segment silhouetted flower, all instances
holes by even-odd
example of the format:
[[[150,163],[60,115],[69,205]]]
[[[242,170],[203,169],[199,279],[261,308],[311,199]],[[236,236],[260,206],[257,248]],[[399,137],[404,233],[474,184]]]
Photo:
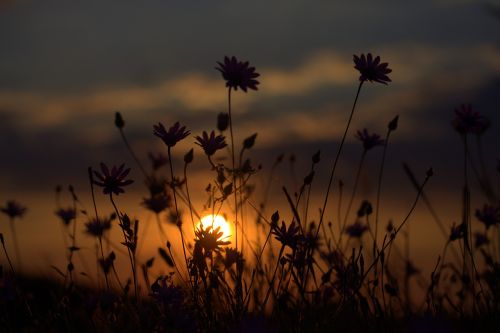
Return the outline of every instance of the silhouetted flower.
[[[381,139],[381,137],[377,134],[369,134],[366,128],[362,130],[364,131],[357,131],[356,138],[357,138],[362,142],[364,150],[367,151],[377,146],[382,146],[385,144],[385,140]]]
[[[345,232],[347,234],[351,237],[354,238],[361,238],[364,233],[368,230],[368,227],[360,222],[358,221],[355,222],[355,223],[346,227]]]
[[[172,126],[170,127],[168,131],[167,131],[162,123],[158,123],[158,125],[153,125],[154,131],[154,135],[158,137],[163,140],[167,147],[172,147],[176,145],[180,141],[185,138],[191,133],[188,129],[187,131],[185,126],[180,126],[179,122],[177,122]]]
[[[361,74],[359,78],[360,82],[368,81],[372,82],[373,81],[378,82],[383,84],[387,84],[387,82],[391,82],[391,79],[386,75],[392,72],[392,70],[388,68],[388,63],[380,63],[380,57],[378,56],[373,59],[372,54],[368,53],[366,57],[363,53],[359,57],[354,54],[353,59],[355,64],[354,68],[358,70]]]
[[[225,251],[225,256],[223,259],[223,263],[226,269],[229,269],[231,266],[239,261],[243,260],[242,256],[240,252],[233,248],[226,248]]]
[[[287,229],[285,224],[283,221],[281,227],[276,226],[278,225],[273,225],[271,232],[280,243],[284,246],[288,246],[293,249],[295,249],[300,238],[300,233],[299,235],[300,227],[293,220]]]
[[[13,200],[10,200],[6,202],[6,206],[1,208],[0,209],[1,211],[12,219],[16,218],[20,218],[24,215],[27,210],[27,208],[25,207]]]
[[[465,226],[463,223],[457,226],[454,224],[452,225],[450,235],[449,240],[452,241],[463,238],[465,233]]]
[[[76,212],[74,208],[68,207],[70,208],[62,208],[58,209],[55,213],[61,220],[64,224],[65,225],[69,225],[72,220],[76,218]]]
[[[478,220],[484,224],[487,229],[492,226],[500,223],[500,208],[499,206],[495,206],[489,205],[485,204],[487,205],[484,205],[482,210],[476,209],[476,211],[475,215]]]
[[[240,87],[245,93],[249,89],[258,90],[257,86],[260,82],[255,79],[261,75],[255,72],[255,67],[249,67],[249,62],[242,62],[237,60],[234,56],[230,58],[226,56],[224,59],[224,63],[218,62],[219,67],[215,68],[220,71],[223,77],[226,81],[226,87],[232,88],[236,90]]]
[[[373,211],[372,206],[370,202],[366,200],[364,200],[361,205],[357,213],[358,217],[361,217],[370,215]]]
[[[490,125],[490,121],[485,117],[478,112],[473,110],[471,104],[462,104],[460,107],[454,110],[455,114],[455,117],[452,122],[452,125],[456,131],[463,135],[468,134],[477,134],[479,135],[483,133],[488,129]]]
[[[124,170],[124,163],[119,167],[113,166],[110,173],[109,169],[104,163],[100,163],[102,174],[94,170],[94,175],[99,179],[94,181],[94,183],[99,186],[103,187],[103,194],[109,194],[113,193],[117,195],[124,192],[123,187],[132,184],[134,180],[125,180],[125,177],[130,173],[130,168]]]
[[[406,268],[405,266],[406,274],[407,276],[411,276],[420,273],[420,271],[410,260],[406,261]]]
[[[114,261],[116,258],[116,256],[114,252],[112,251],[105,259],[101,258],[99,259],[99,263],[102,269],[105,274],[108,274],[110,270],[113,266]]]
[[[474,234],[475,238],[475,246],[476,248],[481,246],[489,244],[489,240],[486,235],[485,233],[480,233],[478,232]]]
[[[194,142],[198,145],[202,147],[204,151],[207,156],[211,156],[218,150],[223,148],[227,146],[225,142],[225,137],[221,135],[215,135],[214,131],[211,131],[210,136],[208,136],[207,132],[203,131],[202,137],[198,136],[197,135],[196,140],[199,142]]]
[[[161,276],[151,285],[152,297],[165,306],[171,307],[173,309],[178,309],[183,304],[184,300],[184,293],[182,288],[174,285],[171,276],[163,277]]]
[[[142,204],[145,208],[157,214],[160,213],[166,209],[170,206],[170,197],[164,193],[160,193],[149,198],[144,198]]]
[[[117,215],[113,214],[110,217],[106,218],[104,217],[92,218],[86,223],[85,224],[86,233],[93,236],[98,237],[102,237],[104,233],[110,229],[112,220],[114,220],[116,216]]]
[[[227,245],[231,242],[222,240],[223,233],[220,229],[220,227],[214,228],[210,226],[204,229],[202,225],[200,228],[195,231],[195,237],[196,235],[195,243],[202,247],[205,251],[205,253],[216,252],[220,252],[221,250],[220,246]]]
[[[153,170],[157,170],[168,163],[168,159],[167,156],[161,153],[153,154],[155,153],[150,152],[149,151],[148,156],[152,164],[152,166]]]

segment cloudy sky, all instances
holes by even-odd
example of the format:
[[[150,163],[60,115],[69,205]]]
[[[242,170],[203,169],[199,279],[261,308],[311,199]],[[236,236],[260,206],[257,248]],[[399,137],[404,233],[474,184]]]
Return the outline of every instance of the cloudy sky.
[[[130,1],[3,0],[0,6],[0,201],[16,196],[22,202],[22,193],[49,193],[56,184],[83,184],[87,166],[101,162],[133,164],[113,124],[114,112],[119,109],[127,121],[126,129],[129,139],[146,162],[146,152],[163,149],[158,139],[152,136],[152,125],[160,121],[168,126],[179,119],[195,134],[215,128],[215,116],[226,109],[226,93],[222,79],[214,67],[227,54],[249,61],[261,73],[259,91],[246,94],[238,92],[234,97],[235,125],[239,140],[254,132],[259,133],[255,155],[265,167],[270,165],[269,158],[282,152],[295,154],[305,162],[320,147],[329,164],[340,139],[357,86],[358,74],[353,68],[352,55],[371,52],[390,64],[392,83],[387,86],[370,84],[364,86],[350,135],[343,168],[348,172],[360,149],[353,136],[355,129],[366,128],[384,134],[387,121],[400,114],[400,127],[394,139],[389,170],[402,180],[401,161],[408,161],[422,172],[431,164],[436,170],[435,192],[446,192],[452,175],[460,175],[460,141],[449,125],[454,109],[463,103],[469,103],[492,119],[493,129],[485,136],[489,167],[492,171],[500,153],[493,148],[500,140],[498,129],[500,97],[500,22],[497,1],[435,0],[408,1],[380,0],[335,1],[331,0],[178,1],[160,0]],[[177,150],[182,155],[194,142],[192,138]]]

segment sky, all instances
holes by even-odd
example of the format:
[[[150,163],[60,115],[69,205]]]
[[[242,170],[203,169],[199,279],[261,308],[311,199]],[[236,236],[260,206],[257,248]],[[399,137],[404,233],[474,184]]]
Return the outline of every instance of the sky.
[[[457,197],[461,150],[459,138],[450,125],[454,109],[465,102],[492,119],[492,129],[484,136],[489,170],[493,173],[498,157],[500,88],[499,1],[433,0],[409,1],[384,0],[376,1],[289,0],[217,1],[122,0],[118,1],[6,0],[0,2],[0,202],[14,198],[49,215],[53,212],[51,192],[57,184],[85,187],[87,166],[96,166],[102,161],[111,164],[127,163],[133,168],[131,176],[140,177],[113,124],[114,112],[119,110],[125,118],[128,138],[145,163],[147,151],[160,151],[165,148],[152,134],[152,125],[161,122],[168,126],[179,120],[195,135],[214,128],[216,115],[227,108],[225,84],[214,66],[226,55],[249,61],[261,75],[259,91],[234,94],[235,131],[238,141],[255,132],[259,134],[253,156],[267,170],[279,153],[298,155],[298,179],[306,174],[310,156],[320,148],[325,165],[318,172],[319,184],[324,184],[356,91],[359,75],[353,67],[352,55],[370,52],[381,57],[392,69],[390,85],[366,84],[363,88],[338,177],[352,177],[352,169],[359,157],[360,147],[354,136],[355,130],[365,128],[383,135],[389,120],[400,115],[400,124],[389,151],[387,192],[397,201],[401,192],[411,196],[413,190],[401,170],[401,161],[408,161],[421,176],[429,166],[434,166],[436,177],[431,189],[436,196]],[[190,137],[174,151],[178,159],[193,145],[194,138]],[[26,219],[32,222],[39,216],[32,207]],[[130,189],[143,194],[139,179]],[[195,149],[197,161],[202,159],[202,151]],[[43,232],[43,223],[37,222],[39,232]],[[207,166],[199,163],[196,170]]]

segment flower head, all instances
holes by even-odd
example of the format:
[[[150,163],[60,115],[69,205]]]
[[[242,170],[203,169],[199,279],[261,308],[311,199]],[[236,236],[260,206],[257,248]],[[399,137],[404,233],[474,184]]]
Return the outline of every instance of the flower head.
[[[158,125],[153,125],[154,131],[154,135],[158,137],[163,140],[167,147],[172,147],[176,145],[180,141],[185,138],[191,133],[188,129],[187,131],[185,126],[180,126],[179,122],[177,122],[172,126],[170,127],[168,131],[167,131],[162,123],[158,123]]]
[[[13,200],[8,200],[5,207],[0,208],[0,210],[12,219],[16,218],[20,218],[24,215],[27,210],[27,208],[25,207]]]
[[[373,59],[372,54],[368,53],[366,57],[363,53],[359,57],[354,54],[353,59],[355,64],[354,68],[358,70],[361,74],[359,78],[360,82],[368,81],[373,82],[378,82],[383,84],[387,84],[387,82],[391,82],[391,79],[386,75],[393,71],[387,67],[389,63],[380,63],[380,57],[378,56]]]
[[[103,194],[109,194],[113,193],[117,195],[124,192],[123,187],[132,184],[134,180],[125,180],[125,177],[130,173],[130,168],[124,170],[124,163],[119,167],[113,166],[110,172],[109,168],[105,164],[101,162],[100,166],[102,173],[94,171],[94,175],[96,176],[98,180],[94,180],[94,184],[103,187]]]
[[[474,232],[475,242],[475,247],[478,248],[484,245],[490,244],[489,243],[489,239],[488,239],[486,234],[485,233],[481,233],[477,232],[475,234]]]
[[[280,243],[284,246],[288,246],[294,250],[297,246],[297,245],[301,238],[299,232],[300,228],[294,221],[288,226],[288,230],[284,222],[283,221],[281,227],[278,227],[277,224],[272,226],[271,232]]]
[[[249,67],[249,62],[241,62],[234,56],[230,58],[226,56],[224,59],[224,63],[217,62],[219,66],[215,68],[220,71],[223,77],[226,81],[226,87],[232,88],[236,90],[240,87],[245,93],[249,89],[258,90],[257,86],[260,82],[255,79],[261,75],[255,72],[255,67]]]
[[[355,223],[346,227],[345,232],[347,234],[351,237],[354,238],[361,238],[365,231],[366,232],[368,229],[368,227],[360,222],[358,221],[355,222]]]
[[[195,243],[199,246],[204,249],[205,253],[216,252],[220,252],[221,250],[220,246],[228,245],[231,242],[222,240],[223,233],[220,229],[220,227],[214,228],[210,226],[204,229],[201,225],[200,228],[195,231],[196,238]]]
[[[170,198],[167,194],[163,193],[159,193],[149,198],[144,198],[142,204],[145,208],[157,214],[160,213],[166,209],[170,206]]]
[[[74,208],[68,207],[70,208],[61,208],[56,211],[55,212],[56,216],[57,216],[60,218],[64,225],[66,225],[66,226],[70,224],[72,220],[76,218],[76,212]]]
[[[161,153],[153,154],[155,153],[150,152],[149,151],[148,156],[152,164],[152,168],[156,171],[157,170],[168,163],[168,159],[167,156]]]
[[[215,136],[214,130],[213,132],[212,130],[209,137],[207,133],[208,132],[203,131],[202,137],[198,136],[196,138],[198,142],[194,142],[197,144],[202,147],[207,156],[211,156],[218,150],[223,148],[227,146],[224,136],[220,135]]]
[[[484,205],[482,210],[477,209],[475,215],[478,220],[484,224],[487,229],[491,226],[498,224],[500,224],[500,206]]]
[[[490,121],[485,117],[478,112],[473,110],[471,104],[462,104],[460,107],[454,110],[455,114],[455,117],[452,121],[452,125],[457,132],[464,135],[467,134],[474,134],[481,135],[488,129],[490,125]]]
[[[451,228],[450,236],[449,237],[449,241],[452,241],[463,238],[465,233],[465,227],[464,223],[462,223],[458,225],[453,224]]]
[[[85,230],[87,234],[97,237],[102,237],[103,234],[111,228],[111,222],[115,219],[116,215],[112,214],[111,216],[107,218],[101,217],[95,218],[95,217],[90,219],[87,223],[85,223]]]
[[[364,131],[357,131],[356,138],[357,138],[362,142],[364,150],[367,151],[377,146],[381,146],[385,145],[385,140],[381,139],[381,138],[378,134],[372,133],[374,134],[369,134],[366,128],[362,130]]]

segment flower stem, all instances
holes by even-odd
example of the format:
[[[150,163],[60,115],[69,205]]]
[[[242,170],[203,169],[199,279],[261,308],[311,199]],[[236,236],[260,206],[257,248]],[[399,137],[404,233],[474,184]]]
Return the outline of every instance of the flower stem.
[[[16,258],[19,271],[21,269],[22,263],[19,246],[14,220],[12,217],[10,220],[10,226],[13,239],[14,246],[16,254]]]
[[[341,231],[339,237],[339,247],[340,245],[342,240],[342,236],[344,232],[347,222],[352,206],[359,182],[360,177],[365,158],[367,150],[363,150],[363,152],[359,162],[355,178],[355,180],[353,188],[351,195],[344,218],[342,225]]]
[[[352,120],[355,109],[360,92],[364,81],[360,81],[355,98],[349,118],[342,138],[341,143],[338,149],[336,157],[334,161],[329,180],[325,197],[322,210],[321,211],[320,218],[317,229],[316,233],[315,238],[317,238],[322,224],[324,219],[324,216],[332,184],[336,167],[340,157],[350,125]]]
[[[178,208],[176,191],[175,187],[174,178],[173,166],[171,152],[171,148],[169,145],[168,150],[168,154],[170,170],[171,178],[171,185],[174,199],[174,203],[176,216],[176,224],[179,230],[181,237],[183,252],[184,257],[186,266],[186,270],[189,271],[188,267],[188,263],[185,246],[185,242],[183,233],[182,228],[182,223],[180,220],[179,212]]]
[[[231,142],[231,154],[232,164],[233,186],[234,191],[235,217],[235,222],[234,220],[235,228],[235,239],[236,249],[238,249],[238,209],[236,189],[237,188],[236,183],[236,176],[235,159],[234,140],[232,120],[231,96],[231,86],[228,89],[228,111],[229,123]]]

